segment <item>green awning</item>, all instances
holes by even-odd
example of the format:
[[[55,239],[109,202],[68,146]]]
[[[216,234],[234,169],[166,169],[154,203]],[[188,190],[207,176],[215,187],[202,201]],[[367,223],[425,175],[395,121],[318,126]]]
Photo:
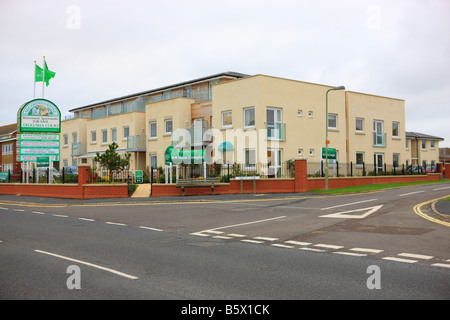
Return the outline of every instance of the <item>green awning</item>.
[[[221,143],[218,148],[219,151],[230,151],[234,150],[234,147],[232,143],[227,141],[226,141],[222,143]]]

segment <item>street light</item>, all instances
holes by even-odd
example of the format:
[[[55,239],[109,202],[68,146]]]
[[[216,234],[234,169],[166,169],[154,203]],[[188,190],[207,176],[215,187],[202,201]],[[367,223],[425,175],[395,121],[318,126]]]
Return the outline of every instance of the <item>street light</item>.
[[[331,89],[328,89],[326,93],[326,119],[325,123],[326,129],[326,154],[325,152],[326,158],[325,177],[325,190],[328,191],[328,146],[329,142],[328,137],[328,95],[329,91],[336,90],[345,90],[345,87],[343,86],[339,86]]]

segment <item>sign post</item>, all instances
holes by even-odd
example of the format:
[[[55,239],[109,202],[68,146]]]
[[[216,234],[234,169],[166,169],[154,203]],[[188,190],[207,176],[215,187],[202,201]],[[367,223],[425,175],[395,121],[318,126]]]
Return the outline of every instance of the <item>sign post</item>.
[[[26,168],[27,179],[29,175],[28,169],[30,169],[29,162],[37,161],[37,167],[48,167],[51,176],[53,172],[53,161],[60,161],[60,141],[61,121],[61,114],[59,108],[51,101],[44,99],[34,99],[22,105],[17,114],[17,130],[20,134],[20,161],[27,163]]]
[[[135,183],[140,184],[144,183],[143,182],[143,171],[141,170],[136,170],[135,173]]]

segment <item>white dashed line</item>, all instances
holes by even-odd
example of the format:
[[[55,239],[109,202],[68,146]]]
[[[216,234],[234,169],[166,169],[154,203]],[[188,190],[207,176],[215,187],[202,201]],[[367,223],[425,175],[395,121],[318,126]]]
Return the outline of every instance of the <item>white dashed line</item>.
[[[26,210],[20,209],[14,209],[14,211],[19,212],[23,212]]]
[[[439,188],[433,189],[433,191],[437,191],[440,190],[449,189],[450,187],[441,187],[443,188]]]
[[[292,246],[281,244],[271,244],[271,246],[285,248],[294,248],[294,246]]]
[[[122,226],[126,226],[126,224],[113,222],[105,222],[106,224],[115,225]]]
[[[419,259],[423,259],[427,260],[433,258],[433,256],[422,255],[418,254],[405,253],[402,253],[398,254],[399,256],[412,258]]]
[[[368,202],[375,201],[379,199],[368,199],[370,200],[366,200],[355,202],[349,203],[338,205],[333,206],[325,208],[320,209],[322,210],[327,210],[340,207],[354,205],[354,204],[358,204]]]
[[[238,234],[228,234],[228,236],[235,237],[240,237],[238,238],[246,237],[246,235]]]
[[[301,247],[303,248],[299,248],[299,250],[311,251],[316,252],[326,252],[326,250],[312,248],[306,247]]]
[[[346,255],[352,256],[356,256],[360,257],[367,256],[367,254],[358,253],[350,252],[336,251],[338,252],[334,252],[335,254]]]
[[[384,251],[382,250],[377,249],[363,248],[353,248],[348,250],[353,251],[354,251],[370,253],[380,253]]]
[[[435,263],[437,264],[432,264],[432,266],[442,267],[449,268],[450,268],[450,264],[449,264]]]
[[[333,249],[341,249],[345,247],[341,246],[333,245],[323,244],[317,244],[313,246],[324,248]]]
[[[393,257],[385,257],[381,259],[386,260],[387,260],[399,262],[411,263],[415,263],[419,261],[415,260],[412,260],[399,258]]]
[[[219,236],[213,236],[213,238],[220,239],[232,239],[232,237],[226,236],[221,236],[217,235]]]
[[[32,213],[39,214],[40,215],[44,215],[45,213],[37,211],[32,211]]]
[[[60,217],[67,218],[68,216],[67,215],[53,214],[52,215],[56,217]]]
[[[285,241],[285,243],[291,244],[293,245],[297,245],[304,246],[311,245],[311,243],[306,242],[302,242],[290,240],[289,241]]]
[[[160,229],[154,228],[142,226],[139,226],[139,228],[150,230],[155,231],[161,232],[164,230]]]
[[[244,239],[239,241],[245,242],[258,244],[265,243],[262,241],[260,241],[248,239]]]
[[[93,219],[85,218],[78,218],[79,220],[88,221],[92,222],[96,220]]]
[[[275,241],[279,240],[278,238],[264,237],[254,237],[253,239],[257,240],[270,241]]]
[[[399,197],[406,196],[414,194],[426,192],[424,191],[417,191],[408,193],[402,194],[400,194]]]

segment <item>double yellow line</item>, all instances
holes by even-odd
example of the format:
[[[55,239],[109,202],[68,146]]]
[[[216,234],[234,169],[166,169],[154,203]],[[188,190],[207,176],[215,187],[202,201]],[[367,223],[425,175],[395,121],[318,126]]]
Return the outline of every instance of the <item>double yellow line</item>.
[[[443,197],[442,197],[431,200],[424,202],[421,203],[414,206],[414,212],[421,217],[433,222],[449,227],[450,227],[450,223],[437,219],[431,217],[421,211],[421,207],[430,203],[432,203],[445,198],[449,197],[448,195]]]

